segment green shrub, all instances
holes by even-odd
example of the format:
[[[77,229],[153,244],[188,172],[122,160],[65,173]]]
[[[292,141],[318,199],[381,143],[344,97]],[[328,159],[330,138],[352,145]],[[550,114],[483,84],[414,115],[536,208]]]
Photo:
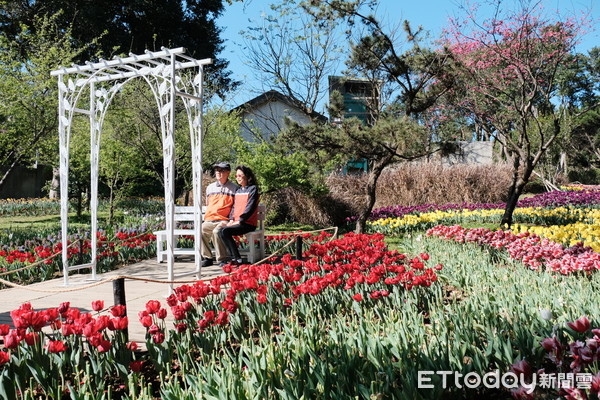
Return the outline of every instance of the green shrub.
[[[600,168],[582,168],[578,169],[574,169],[569,172],[569,182],[578,182],[582,184],[588,184],[595,185],[600,184]]]

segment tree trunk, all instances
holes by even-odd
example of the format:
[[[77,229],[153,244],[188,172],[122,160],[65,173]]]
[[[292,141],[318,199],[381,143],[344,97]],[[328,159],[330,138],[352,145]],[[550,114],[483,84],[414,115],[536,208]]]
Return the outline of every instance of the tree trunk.
[[[557,172],[563,174],[564,176],[568,176],[568,168],[567,153],[563,150],[560,154],[558,170]]]
[[[81,190],[77,189],[77,196],[76,201],[77,199],[76,208],[76,212],[77,220],[80,221],[82,216],[83,200],[83,194]]]
[[[376,194],[377,182],[384,168],[390,163],[393,158],[393,155],[388,155],[383,159],[375,163],[368,177],[366,188],[367,203],[358,217],[355,232],[357,234],[365,232],[366,222],[374,206],[376,198]]]
[[[108,226],[112,225],[113,220],[114,216],[114,185],[111,185],[110,189],[109,200],[109,209]]]
[[[518,172],[518,156],[516,156],[515,167],[516,172],[513,175],[513,180],[511,184],[505,209],[501,222],[501,227],[510,227],[512,224],[512,220],[513,214],[520,196],[522,193],[525,186],[528,182],[533,171],[533,165],[528,159],[524,164],[522,178]]]

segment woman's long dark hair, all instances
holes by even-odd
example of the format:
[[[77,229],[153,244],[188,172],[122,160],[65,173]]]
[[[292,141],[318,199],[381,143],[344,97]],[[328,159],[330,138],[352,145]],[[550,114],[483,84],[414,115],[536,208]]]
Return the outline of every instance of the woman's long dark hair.
[[[254,172],[248,166],[242,165],[238,165],[235,169],[243,172],[247,179],[247,182],[248,186],[252,185],[256,186],[258,191],[258,183],[255,176]]]

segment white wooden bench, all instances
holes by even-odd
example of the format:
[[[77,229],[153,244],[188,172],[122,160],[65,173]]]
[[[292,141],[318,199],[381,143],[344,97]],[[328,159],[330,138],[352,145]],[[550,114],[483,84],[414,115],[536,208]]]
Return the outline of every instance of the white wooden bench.
[[[256,230],[245,234],[248,241],[248,247],[245,249],[240,249],[240,254],[247,255],[248,262],[254,263],[264,258],[265,251],[264,223],[266,212],[266,208],[263,204],[259,204],[258,209],[258,225]],[[194,219],[194,206],[176,206],[174,216],[175,224],[189,223],[193,225]],[[160,263],[165,262],[167,257],[166,242],[167,230],[161,230],[153,232],[156,237],[156,243],[157,261]],[[188,228],[178,228],[174,229],[174,243],[178,242],[179,237],[184,236],[191,236],[195,238],[195,230],[192,227]],[[174,247],[174,256],[194,256],[194,248],[186,248]],[[202,209],[203,216],[205,212],[205,206]]]
[[[265,257],[265,246],[264,223],[266,212],[266,208],[264,204],[258,204],[258,218],[256,230],[245,234],[248,242],[248,245],[246,249],[240,249],[240,254],[247,254],[248,263],[254,263],[259,261]],[[257,251],[257,244],[258,246],[258,254]]]
[[[183,223],[188,223],[193,225],[194,221],[194,206],[175,206],[174,218],[175,226],[180,225]],[[167,257],[166,242],[167,230],[161,230],[153,232],[156,237],[156,243],[157,261],[160,263],[165,262]],[[188,235],[193,237],[195,234],[193,227],[188,228],[174,228],[174,243],[177,244],[179,237]],[[194,255],[194,248],[186,248],[174,247],[174,256],[185,255]]]

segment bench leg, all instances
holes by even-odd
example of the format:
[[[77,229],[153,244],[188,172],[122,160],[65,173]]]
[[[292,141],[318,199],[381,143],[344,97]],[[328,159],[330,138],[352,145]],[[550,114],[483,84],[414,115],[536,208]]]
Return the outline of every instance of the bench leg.
[[[251,236],[248,240],[249,252],[248,261],[253,264],[254,263],[256,262],[256,249],[253,236]]]
[[[260,251],[259,254],[259,259],[261,259],[265,258],[265,239],[264,234],[259,237],[259,247]]]
[[[156,237],[156,245],[157,261],[158,263],[162,263],[162,262],[163,256],[162,258],[163,252],[163,239],[161,234],[158,234]]]

